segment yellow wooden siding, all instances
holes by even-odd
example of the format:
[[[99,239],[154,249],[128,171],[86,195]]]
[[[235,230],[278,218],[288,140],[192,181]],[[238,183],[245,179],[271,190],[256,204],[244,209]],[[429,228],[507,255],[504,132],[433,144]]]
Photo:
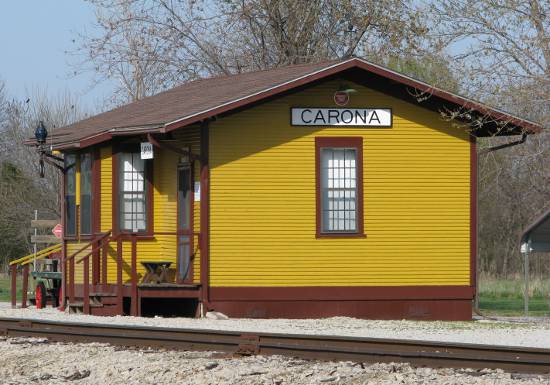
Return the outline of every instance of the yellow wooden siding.
[[[210,255],[210,281],[213,286],[330,286],[469,285],[470,262],[470,144],[466,133],[444,121],[436,113],[354,84],[358,92],[351,95],[350,107],[393,107],[393,128],[318,128],[289,126],[290,106],[333,107],[332,95],[340,83],[331,82],[216,121],[210,127],[211,204]],[[316,239],[315,174],[315,136],[363,136],[364,224],[366,238],[342,239]]]
[[[177,167],[179,156],[173,152],[154,148],[153,173],[154,189],[153,193],[154,227],[154,232],[175,232],[177,224],[177,197],[176,193]],[[137,240],[138,276],[141,278],[145,272],[139,261],[150,260],[169,260],[174,262],[173,267],[176,268],[176,235],[157,235],[152,239]],[[101,219],[100,226],[102,233],[111,230],[113,226],[112,209],[112,151],[110,146],[100,148],[101,168]],[[170,144],[180,147],[191,145],[194,153],[198,154],[200,150],[199,129],[191,129],[177,136],[177,141]],[[123,282],[129,282],[131,265],[131,241],[123,241]],[[116,282],[116,241],[110,244],[108,256],[108,280],[111,284]],[[200,256],[198,250],[198,237],[195,238],[194,282],[200,282]],[[68,242],[68,255],[72,254],[85,244],[76,241]],[[195,231],[199,232],[199,211],[200,205],[197,201],[194,208],[195,222]],[[77,264],[75,270],[77,282],[82,282],[83,264]],[[199,181],[199,168],[197,163],[195,173],[195,180]]]
[[[70,241],[68,242],[67,243],[67,255],[70,256],[72,255],[82,247],[85,245],[77,241]],[[83,281],[83,269],[82,264],[75,264],[75,280],[79,283]],[[81,254],[78,257],[82,256],[86,254]]]
[[[100,149],[100,168],[101,172],[100,181],[100,226],[101,232],[106,232],[112,230],[113,226],[112,217],[112,150],[110,146],[105,146]]]

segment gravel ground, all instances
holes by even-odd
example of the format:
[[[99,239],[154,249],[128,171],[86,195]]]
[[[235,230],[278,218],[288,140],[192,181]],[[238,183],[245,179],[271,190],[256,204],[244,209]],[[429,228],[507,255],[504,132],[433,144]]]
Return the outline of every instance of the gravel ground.
[[[399,384],[446,384],[450,385],[477,384],[550,384],[550,376],[516,375],[496,370],[480,370],[413,368],[406,364],[359,364],[348,362],[328,362],[308,361],[277,356],[233,357],[211,352],[184,352],[120,348],[102,344],[74,344],[52,343],[45,339],[29,338],[0,338],[0,380],[2,384],[61,384],[65,383],[86,384],[155,384],[244,384],[248,385],[353,384],[368,385]]]
[[[441,341],[550,348],[550,319],[529,322],[484,320],[469,322],[408,321],[387,321],[365,320],[341,317],[322,319],[299,320],[277,319],[232,319],[224,320],[177,318],[102,317],[68,314],[52,308],[37,310],[33,307],[25,309],[11,309],[10,303],[0,303],[0,317],[32,318],[62,321],[85,322],[94,322],[112,324],[207,329],[260,332],[288,333],[386,338]]]

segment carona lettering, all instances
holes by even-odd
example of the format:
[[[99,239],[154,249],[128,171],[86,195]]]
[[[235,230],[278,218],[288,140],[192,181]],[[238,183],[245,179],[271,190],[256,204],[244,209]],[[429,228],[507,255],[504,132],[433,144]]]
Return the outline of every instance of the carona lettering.
[[[292,113],[292,125],[334,125],[373,126],[391,127],[391,109],[349,109],[327,108],[293,108]]]

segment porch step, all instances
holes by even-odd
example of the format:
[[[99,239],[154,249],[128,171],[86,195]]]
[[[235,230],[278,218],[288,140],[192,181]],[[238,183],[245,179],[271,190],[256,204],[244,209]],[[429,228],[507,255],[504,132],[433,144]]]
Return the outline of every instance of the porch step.
[[[116,293],[108,292],[92,292],[89,294],[92,298],[92,296],[97,297],[116,297],[117,295]]]
[[[90,313],[91,315],[100,316],[114,316],[119,315],[118,311],[118,307],[117,304],[103,304],[103,306],[101,307],[91,307],[90,309]]]
[[[74,302],[69,302],[67,306],[70,314],[84,314],[84,302],[82,301],[76,301]],[[90,309],[95,308],[101,308],[105,305],[92,301],[90,301]]]
[[[68,306],[73,307],[82,307],[84,306],[84,302],[82,301],[75,301],[77,302],[69,303]],[[90,303],[90,307],[101,307],[104,305],[100,304],[93,304],[91,301]]]
[[[95,298],[100,298],[100,303],[102,303],[104,305],[114,305],[118,303],[118,299],[117,296],[107,296],[105,297],[97,297]]]

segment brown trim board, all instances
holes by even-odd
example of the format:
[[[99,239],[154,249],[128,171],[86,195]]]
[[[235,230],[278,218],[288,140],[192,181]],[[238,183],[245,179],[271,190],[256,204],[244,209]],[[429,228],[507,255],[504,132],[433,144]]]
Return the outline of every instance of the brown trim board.
[[[471,320],[473,289],[469,286],[439,286],[363,287],[210,287],[209,309],[216,310],[235,318],[317,318],[341,316],[374,319],[412,319],[435,320]]]
[[[305,319],[335,317],[339,316],[370,319],[406,319],[429,320],[470,321],[472,316],[471,307],[471,300],[396,300],[392,301],[278,301],[264,302],[260,301],[242,302],[210,302],[210,308],[223,313],[233,318],[272,318]]]
[[[210,297],[209,286],[209,232],[210,228],[209,205],[209,180],[210,176],[209,165],[209,121],[207,120],[202,122],[200,129],[200,219],[200,273],[201,295],[201,301],[208,310]]]
[[[470,136],[470,285],[473,289],[475,294],[477,275],[477,247],[478,227],[477,223],[478,219],[477,197],[478,191],[478,164],[476,139],[474,136]]]
[[[210,287],[210,300],[215,301],[332,301],[346,301],[350,300],[359,301],[409,300],[472,300],[474,292],[473,288],[469,286],[324,286],[270,287],[215,287]]]

